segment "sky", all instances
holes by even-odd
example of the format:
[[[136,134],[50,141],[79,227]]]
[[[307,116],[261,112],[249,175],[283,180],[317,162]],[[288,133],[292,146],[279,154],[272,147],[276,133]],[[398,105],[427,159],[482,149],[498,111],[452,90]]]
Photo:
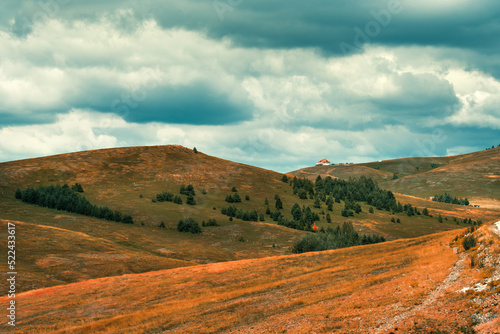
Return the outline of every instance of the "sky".
[[[0,15],[0,162],[85,150],[115,147],[178,144],[218,157],[286,173],[312,164],[324,157],[335,163],[362,162],[413,156],[445,156],[481,150],[500,143],[500,2],[496,0],[335,0],[329,1],[265,0],[140,0],[47,0],[35,1],[3,0]]]

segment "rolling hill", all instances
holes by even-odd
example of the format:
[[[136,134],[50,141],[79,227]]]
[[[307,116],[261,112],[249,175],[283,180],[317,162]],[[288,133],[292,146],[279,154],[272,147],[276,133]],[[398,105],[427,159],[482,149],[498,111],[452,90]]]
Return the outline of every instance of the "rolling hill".
[[[383,187],[399,193],[426,198],[442,193],[447,192],[459,197],[467,197],[475,203],[490,205],[499,202],[493,207],[500,208],[500,146],[492,149],[456,156],[420,158],[406,158],[359,164],[324,166],[304,168],[290,173],[293,175],[315,179],[317,175],[344,178],[353,177],[364,175],[371,177]],[[397,175],[397,179],[392,178]]]
[[[468,280],[460,280],[461,286],[496,275],[493,266],[498,238],[490,232],[488,223],[476,234],[482,245],[456,255],[465,229],[473,226],[462,222],[466,217],[490,223],[500,219],[495,200],[498,149],[455,157],[406,159],[355,165],[314,167],[287,174],[314,179],[319,175],[346,178],[367,175],[378,181],[382,187],[393,190],[398,201],[421,209],[428,208],[433,217],[370,209],[368,204],[361,202],[362,211],[350,218],[341,215],[345,202],[335,203],[329,212],[322,201],[317,209],[311,196],[302,200],[295,194],[291,182],[283,182],[283,174],[210,156],[184,147],[172,146],[133,147],[88,151],[47,157],[0,163],[0,239],[7,240],[7,222],[15,223],[17,231],[18,276],[19,332],[188,332],[346,332],[369,328],[382,333],[386,322],[400,328],[430,325],[442,329],[468,325],[477,312],[468,310],[459,317],[446,318],[429,315],[426,309],[445,304],[448,316],[471,302],[471,295],[453,295],[455,281],[448,282],[450,273],[459,270]],[[310,206],[318,216],[317,227],[326,229],[350,221],[359,233],[383,235],[390,242],[325,252],[292,255],[291,246],[308,232],[280,226],[265,212],[268,206],[274,211],[276,194],[283,203],[282,215],[289,219],[293,205]],[[130,214],[136,223],[125,224],[27,204],[15,198],[16,189],[65,184],[82,184],[85,197],[92,203]],[[485,189],[482,199],[494,202],[491,207],[461,206],[428,201],[427,193],[448,191],[458,196],[469,196],[467,182],[476,182]],[[220,210],[227,205],[226,196],[234,194],[233,187],[242,198],[241,203],[230,203],[243,210],[254,210],[263,215],[264,221],[245,221],[223,215]],[[200,222],[215,219],[219,226],[204,227],[201,234],[180,233],[176,229],[178,221],[189,218]],[[182,196],[183,204],[153,201],[157,194],[166,191]],[[186,196],[179,193],[180,186],[194,185],[196,205],[186,205]],[[489,260],[467,267],[463,259],[485,259],[487,247]],[[409,327],[397,320],[400,313],[416,323]],[[5,251],[2,255],[2,267],[7,260]],[[332,222],[327,222],[326,213],[330,213]],[[459,241],[450,245],[456,235]],[[469,186],[472,195],[476,186]],[[392,180],[395,172],[400,179]],[[0,286],[6,291],[5,280]]]

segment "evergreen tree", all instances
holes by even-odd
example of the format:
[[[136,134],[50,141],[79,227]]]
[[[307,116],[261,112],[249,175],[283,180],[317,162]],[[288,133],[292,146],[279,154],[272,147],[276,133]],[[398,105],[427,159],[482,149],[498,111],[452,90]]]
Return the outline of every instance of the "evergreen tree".
[[[275,197],[276,201],[275,205],[276,209],[281,210],[279,209],[283,209],[283,204],[279,196],[280,195],[276,195]]]
[[[328,224],[331,224],[332,220],[331,221],[331,217],[329,213],[327,213],[326,216],[326,220]]]
[[[301,209],[299,204],[297,203],[295,203],[292,208],[291,211],[292,216],[295,221],[299,221],[302,216],[302,209]]]
[[[188,195],[186,202],[186,204],[191,205],[196,205],[197,203],[193,195],[189,194],[191,195]]]
[[[197,148],[195,147],[194,146],[193,151],[196,155],[198,152]]]
[[[288,183],[289,179],[288,181],[288,178],[286,174],[284,174],[281,180],[282,182],[287,183]]]

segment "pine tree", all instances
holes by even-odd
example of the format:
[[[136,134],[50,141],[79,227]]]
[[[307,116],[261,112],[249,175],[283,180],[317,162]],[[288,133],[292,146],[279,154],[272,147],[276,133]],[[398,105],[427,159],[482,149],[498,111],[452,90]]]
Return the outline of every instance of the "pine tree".
[[[279,196],[280,195],[276,195],[275,197],[276,201],[275,205],[276,209],[281,210],[279,209],[283,209],[283,204]]]

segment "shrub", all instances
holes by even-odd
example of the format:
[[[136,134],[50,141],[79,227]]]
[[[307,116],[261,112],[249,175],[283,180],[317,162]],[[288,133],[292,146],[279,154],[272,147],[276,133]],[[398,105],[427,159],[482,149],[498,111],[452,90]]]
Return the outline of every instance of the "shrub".
[[[190,218],[185,219],[187,220],[181,220],[178,222],[177,229],[180,232],[188,232],[193,234],[197,234],[202,232],[201,228],[197,222]]]
[[[476,246],[476,240],[473,234],[466,236],[463,241],[462,244],[465,250],[468,250]]]

